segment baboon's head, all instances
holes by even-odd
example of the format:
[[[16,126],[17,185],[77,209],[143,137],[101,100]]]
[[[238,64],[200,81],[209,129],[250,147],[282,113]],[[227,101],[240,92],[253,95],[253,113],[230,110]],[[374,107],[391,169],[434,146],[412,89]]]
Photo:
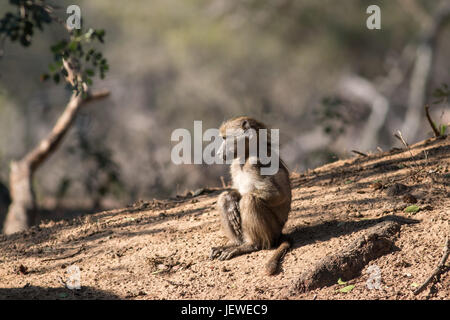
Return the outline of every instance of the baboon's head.
[[[257,131],[260,129],[267,129],[266,125],[254,119],[247,116],[242,116],[240,117],[233,118],[224,122],[219,129],[221,134],[222,138],[226,138],[227,131],[231,133],[235,132],[240,133],[244,132],[252,128]]]
[[[256,147],[259,136],[259,129],[268,129],[263,123],[246,116],[233,118],[223,123],[219,129],[221,137],[223,138],[223,142],[218,152],[221,154],[224,160],[232,158],[234,159],[243,155],[238,154],[239,150],[238,145],[242,142],[243,148],[242,152],[245,152],[245,157],[248,157],[249,151],[250,141],[254,141]],[[270,134],[268,131],[268,137],[270,140]]]

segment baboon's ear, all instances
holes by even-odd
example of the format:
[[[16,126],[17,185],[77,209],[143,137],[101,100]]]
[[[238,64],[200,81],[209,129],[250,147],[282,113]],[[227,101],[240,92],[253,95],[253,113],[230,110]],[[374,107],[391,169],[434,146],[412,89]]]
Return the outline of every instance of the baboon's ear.
[[[242,129],[246,130],[249,129],[250,129],[250,125],[248,121],[249,120],[243,120],[241,124]]]

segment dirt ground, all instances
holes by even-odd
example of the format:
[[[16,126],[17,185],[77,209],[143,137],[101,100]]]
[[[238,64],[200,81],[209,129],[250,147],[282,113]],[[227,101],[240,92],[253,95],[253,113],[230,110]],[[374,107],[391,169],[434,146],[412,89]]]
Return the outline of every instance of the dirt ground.
[[[437,265],[442,255],[450,217],[450,138],[438,140],[432,139],[411,146],[410,150],[394,150],[338,161],[304,173],[292,173],[293,199],[292,210],[284,232],[294,239],[294,246],[285,256],[281,270],[276,276],[265,276],[262,267],[273,251],[265,250],[223,261],[209,260],[208,255],[211,247],[226,243],[214,205],[221,190],[202,190],[184,198],[137,203],[127,208],[86,215],[71,220],[47,221],[25,232],[8,236],[0,235],[0,299],[22,298],[33,299],[450,299],[450,271],[416,297],[413,290],[424,281]],[[337,253],[347,244],[364,233],[367,228],[392,215],[417,220],[415,224],[403,224],[395,242],[396,250],[368,263],[359,276],[342,284],[334,285],[300,294],[295,292],[285,294],[301,273],[311,267],[323,257]],[[80,270],[82,289],[69,291],[64,285],[70,265],[77,265]],[[369,290],[365,282],[369,279],[368,266],[377,265],[381,272],[381,288]],[[404,210],[415,199],[420,210],[416,213],[408,213]],[[338,291],[349,284],[355,286],[347,293]],[[407,186],[405,190],[393,190],[395,184]]]

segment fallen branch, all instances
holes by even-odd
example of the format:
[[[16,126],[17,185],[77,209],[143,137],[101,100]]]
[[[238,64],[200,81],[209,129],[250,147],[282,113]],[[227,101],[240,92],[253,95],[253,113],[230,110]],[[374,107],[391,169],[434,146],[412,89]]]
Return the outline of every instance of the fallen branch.
[[[347,281],[354,278],[359,275],[361,271],[368,262],[388,253],[394,249],[394,244],[391,238],[400,231],[400,224],[393,221],[384,221],[368,229],[368,232],[351,243],[339,253],[333,255],[329,255],[318,262],[312,269],[305,272],[300,276],[291,289],[291,293],[306,292],[314,289],[332,285],[336,283],[339,278]]]
[[[427,279],[423,284],[414,291],[414,295],[416,295],[423,291],[427,286],[433,279],[436,279],[450,268],[445,265],[447,259],[448,259],[450,253],[449,248],[449,237],[447,236],[446,244],[444,249],[444,253],[438,265],[433,272]]]

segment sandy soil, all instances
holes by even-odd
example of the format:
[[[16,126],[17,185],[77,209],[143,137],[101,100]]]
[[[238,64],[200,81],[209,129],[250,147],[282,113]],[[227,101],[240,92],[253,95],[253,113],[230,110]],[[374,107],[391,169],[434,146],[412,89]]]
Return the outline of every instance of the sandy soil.
[[[270,277],[265,275],[262,266],[272,253],[271,250],[260,251],[226,261],[210,261],[208,255],[211,247],[226,243],[214,205],[220,190],[196,191],[200,195],[171,200],[141,202],[127,208],[82,216],[71,220],[47,221],[23,233],[0,237],[0,298],[65,299],[450,299],[450,272],[443,275],[437,283],[415,296],[412,291],[427,278],[439,261],[448,231],[450,212],[450,138],[441,140],[431,139],[411,146],[411,150],[396,150],[343,160],[300,174],[292,173],[293,197],[292,211],[284,231],[295,240],[293,248],[285,257],[280,274]],[[391,253],[369,262],[358,277],[346,283],[323,288],[301,294],[293,293],[286,295],[286,291],[303,271],[325,256],[339,252],[343,246],[364,233],[368,227],[391,215],[419,220],[417,224],[404,224],[395,242],[397,249]],[[82,290],[70,290],[64,287],[70,265],[80,267]],[[381,269],[381,288],[369,290],[366,285],[369,275],[366,270],[372,264]],[[414,197],[420,209],[417,213],[406,213],[404,209],[409,206]],[[397,182],[409,187],[396,193],[392,187]],[[350,292],[344,293],[337,290],[349,284],[356,285]]]

